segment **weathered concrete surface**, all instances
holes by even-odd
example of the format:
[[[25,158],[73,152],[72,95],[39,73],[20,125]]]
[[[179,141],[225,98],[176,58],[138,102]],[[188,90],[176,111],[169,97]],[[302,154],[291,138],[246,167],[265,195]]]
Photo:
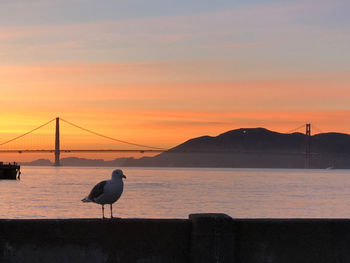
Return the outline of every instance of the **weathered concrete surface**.
[[[191,240],[191,248],[190,255],[191,263],[200,263],[223,262],[233,262],[233,250],[234,246],[233,239],[233,223],[232,218],[224,214],[192,214],[188,217],[192,223]]]
[[[91,219],[65,219],[63,220],[0,220],[0,262],[10,263],[15,262],[27,263],[52,262],[82,262],[86,263],[109,262],[133,263],[174,262],[188,262],[191,224],[188,220],[132,219],[115,219],[111,220]]]
[[[33,263],[47,262],[106,263],[110,262],[123,263],[157,263],[161,262],[178,263],[309,263],[350,263],[350,220],[344,219],[233,219],[223,214],[195,214],[186,219],[115,219],[111,220],[91,219],[35,220],[0,220],[0,262],[10,263],[14,262]]]
[[[334,263],[350,262],[350,220],[344,219],[270,219],[242,219],[233,221],[235,244],[234,248],[235,258],[233,262],[247,263]]]

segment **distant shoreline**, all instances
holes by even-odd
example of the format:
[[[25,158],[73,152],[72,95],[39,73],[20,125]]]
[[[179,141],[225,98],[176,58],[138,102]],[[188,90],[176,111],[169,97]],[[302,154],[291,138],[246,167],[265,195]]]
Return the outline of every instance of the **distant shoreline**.
[[[309,136],[307,141],[305,134],[297,133],[286,134],[275,132],[262,128],[240,128],[242,129],[233,130],[226,132],[215,137],[205,136],[191,139],[169,150],[152,157],[142,157],[137,159],[132,157],[125,157],[107,161],[102,159],[89,159],[74,157],[67,157],[60,160],[61,166],[102,167],[182,167],[205,168],[290,168],[302,169],[304,168],[327,169],[350,169],[350,135],[338,133],[326,133]],[[22,162],[21,165],[28,166],[52,166],[53,164],[50,160],[44,159],[41,159],[30,162]]]
[[[268,166],[264,165],[258,166],[259,165],[241,166],[230,166],[228,165],[224,166],[204,165],[198,166],[186,164],[188,165],[134,165],[127,164],[122,162],[118,159],[111,161],[105,161],[101,159],[89,159],[73,157],[68,158],[62,158],[60,167],[122,167],[159,168],[206,168],[229,169],[305,169],[305,167],[275,166]],[[32,162],[24,162],[20,163],[21,166],[34,167],[32,166],[43,167],[56,167],[52,161],[45,159],[40,159]],[[326,169],[330,170],[335,169],[350,169],[350,167],[341,167],[343,168],[328,166],[326,167],[312,167],[309,169]],[[135,159],[131,158],[136,162],[141,159]]]

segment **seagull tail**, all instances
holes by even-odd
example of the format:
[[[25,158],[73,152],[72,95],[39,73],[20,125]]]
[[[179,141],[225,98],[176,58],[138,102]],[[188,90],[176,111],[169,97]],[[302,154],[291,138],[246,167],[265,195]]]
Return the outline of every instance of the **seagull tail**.
[[[85,197],[85,198],[80,201],[84,202],[93,202],[87,197]]]

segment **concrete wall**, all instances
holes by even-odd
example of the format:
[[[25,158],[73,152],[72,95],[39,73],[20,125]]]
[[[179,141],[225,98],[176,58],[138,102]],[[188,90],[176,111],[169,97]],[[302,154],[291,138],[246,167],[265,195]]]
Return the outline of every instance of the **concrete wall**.
[[[277,219],[256,219],[246,220],[242,219],[240,220],[233,220],[233,229],[235,240],[234,252],[235,256],[233,262],[256,263],[332,263],[350,262],[350,220],[344,219],[285,219],[281,220]]]
[[[52,263],[73,262],[95,263],[99,262],[136,263],[149,263],[166,262],[170,263],[197,262],[231,262],[233,258],[221,255],[228,249],[222,249],[222,244],[233,235],[226,233],[226,239],[220,239],[221,232],[227,232],[221,227],[221,223],[232,228],[232,219],[226,215],[218,214],[205,214],[203,215],[191,215],[191,219],[187,220],[171,219],[103,219],[25,220],[0,220],[0,262],[10,263],[15,262],[31,263],[48,262]],[[205,260],[201,260],[202,253],[207,254]],[[219,258],[227,261],[213,261]],[[208,248],[207,252],[200,248]]]
[[[0,220],[0,262],[10,263],[15,262],[33,263],[46,262],[83,262],[152,263],[163,262],[226,263],[311,263],[350,262],[350,220],[344,219],[234,219],[222,214],[195,214],[184,220],[172,219],[115,219],[111,220],[89,219],[39,220]]]
[[[33,263],[43,262],[48,263],[61,262],[82,262],[86,263],[107,262],[138,262],[142,263],[159,262],[187,262],[189,247],[191,226],[188,220],[158,220],[136,219],[115,219],[111,220],[87,219],[73,219],[71,220],[0,220],[0,262],[24,262]]]

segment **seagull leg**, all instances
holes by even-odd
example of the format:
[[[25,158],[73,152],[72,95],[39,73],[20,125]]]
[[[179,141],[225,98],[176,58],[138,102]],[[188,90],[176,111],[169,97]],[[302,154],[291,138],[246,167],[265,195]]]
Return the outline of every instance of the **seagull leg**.
[[[102,203],[102,219],[105,219],[104,214],[104,205]]]
[[[113,218],[112,205],[111,203],[110,206],[111,218]]]

